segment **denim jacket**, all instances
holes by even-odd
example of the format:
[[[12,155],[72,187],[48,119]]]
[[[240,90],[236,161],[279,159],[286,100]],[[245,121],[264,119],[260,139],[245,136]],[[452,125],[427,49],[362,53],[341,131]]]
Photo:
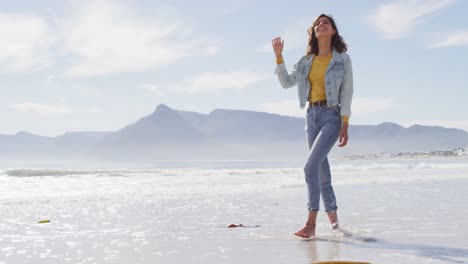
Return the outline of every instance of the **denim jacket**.
[[[325,74],[325,89],[328,106],[340,106],[340,116],[351,116],[351,104],[353,92],[353,83],[352,66],[350,57],[346,52],[340,53],[333,49],[333,55]],[[286,89],[295,86],[297,83],[300,107],[304,108],[308,99],[311,87],[310,83],[308,78],[314,56],[313,54],[304,56],[294,65],[294,69],[289,75],[284,63],[278,64],[275,70],[275,74],[278,75],[279,81],[282,87]]]

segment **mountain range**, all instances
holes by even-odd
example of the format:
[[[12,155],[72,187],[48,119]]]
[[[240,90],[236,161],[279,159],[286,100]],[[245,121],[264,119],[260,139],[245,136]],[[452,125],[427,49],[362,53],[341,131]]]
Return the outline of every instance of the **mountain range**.
[[[303,160],[308,151],[304,130],[306,121],[302,118],[283,116],[269,113],[238,110],[217,109],[208,114],[175,110],[161,103],[154,112],[116,131],[102,132],[69,132],[56,137],[44,137],[25,132],[20,132],[14,135],[0,135],[0,160],[69,160],[92,161],[128,161],[233,160]],[[370,153],[441,150],[468,146],[468,132],[459,129],[416,125],[406,128],[394,123],[385,122],[378,125],[350,125],[349,132],[350,140],[346,148],[335,147],[330,155],[338,157]]]

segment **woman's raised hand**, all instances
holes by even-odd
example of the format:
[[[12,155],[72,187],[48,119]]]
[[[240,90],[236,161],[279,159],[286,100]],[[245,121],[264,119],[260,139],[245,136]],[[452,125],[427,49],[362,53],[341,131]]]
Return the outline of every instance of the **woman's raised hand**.
[[[281,37],[277,37],[273,39],[272,42],[273,49],[276,57],[278,59],[282,58],[282,53],[284,45],[284,40],[281,39]]]

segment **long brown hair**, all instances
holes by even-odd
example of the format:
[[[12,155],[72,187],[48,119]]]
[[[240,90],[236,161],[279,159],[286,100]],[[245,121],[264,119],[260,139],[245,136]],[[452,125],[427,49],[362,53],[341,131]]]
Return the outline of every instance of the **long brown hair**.
[[[340,53],[347,51],[347,45],[339,34],[339,32],[336,26],[336,24],[332,17],[330,15],[320,14],[316,19],[308,30],[309,35],[308,42],[308,46],[306,52],[307,55],[312,55],[310,54],[318,55],[319,51],[318,40],[315,34],[314,28],[317,24],[319,19],[323,17],[325,17],[329,19],[333,28],[336,32],[332,37],[331,42],[331,46],[337,50]]]

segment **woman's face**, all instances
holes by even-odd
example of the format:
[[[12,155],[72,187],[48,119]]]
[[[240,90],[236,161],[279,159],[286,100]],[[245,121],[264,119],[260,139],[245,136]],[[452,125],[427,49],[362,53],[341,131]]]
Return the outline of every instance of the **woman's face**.
[[[326,17],[320,17],[316,23],[314,28],[315,36],[318,38],[331,38],[336,32],[336,31],[333,27],[330,20]]]

